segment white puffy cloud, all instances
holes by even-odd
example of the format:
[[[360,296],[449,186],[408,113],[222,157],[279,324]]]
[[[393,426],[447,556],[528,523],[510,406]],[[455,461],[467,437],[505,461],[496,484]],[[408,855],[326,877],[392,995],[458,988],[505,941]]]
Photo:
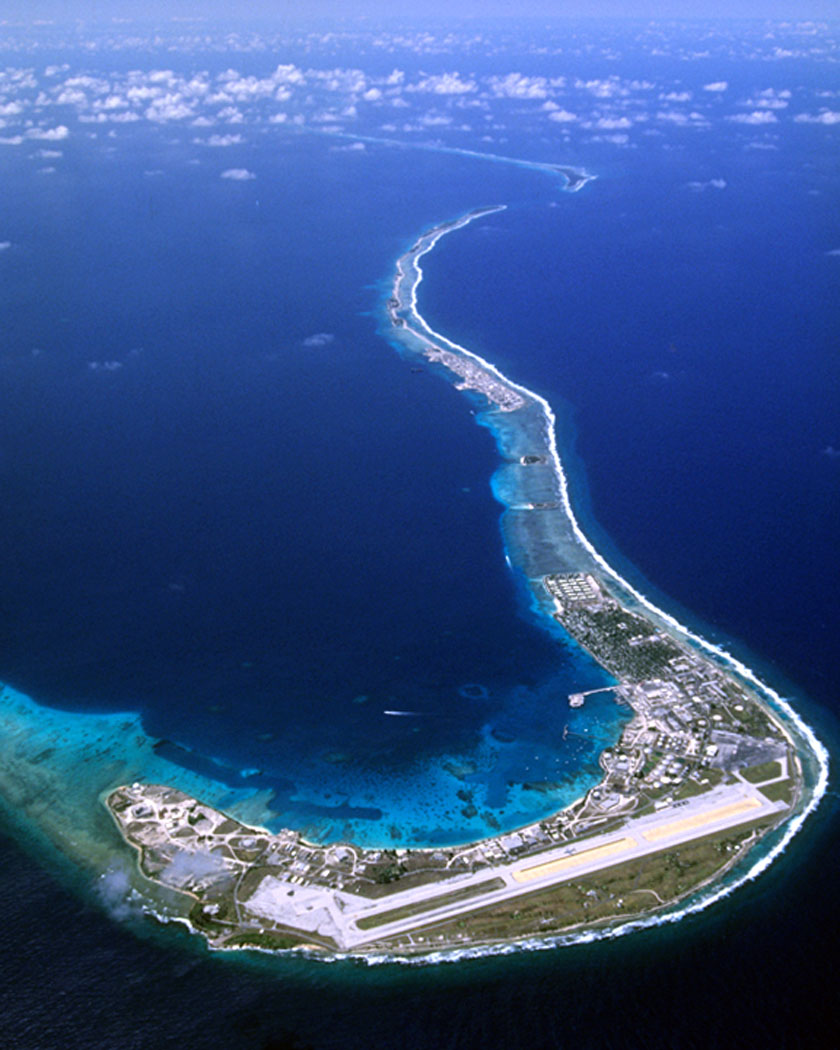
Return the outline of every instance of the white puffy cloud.
[[[193,107],[178,94],[169,93],[154,100],[146,110],[145,117],[151,121],[159,123],[182,120],[196,116]]]
[[[610,98],[627,92],[621,86],[617,77],[613,76],[605,79],[592,79],[585,81],[579,79],[575,81],[575,87],[586,91],[598,98]]]
[[[106,94],[112,89],[108,80],[90,75],[85,74],[73,76],[64,81],[64,87],[71,89],[83,89],[94,94]]]
[[[449,126],[454,122],[452,117],[437,113],[427,113],[420,117],[418,123],[425,127],[436,127]]]
[[[243,168],[232,168],[226,170],[221,173],[221,178],[236,181],[248,181],[256,178],[256,175],[252,172]]]
[[[694,111],[687,113],[675,110],[664,110],[656,113],[656,120],[678,126],[686,127],[690,126],[701,127],[705,126],[707,122],[704,116],[698,112]]]
[[[824,109],[816,115],[803,113],[795,116],[794,121],[798,123],[804,123],[828,125],[834,125],[840,123],[840,112]]]
[[[11,247],[12,243],[11,241],[0,241],[0,251],[6,251]]]
[[[748,125],[763,125],[777,123],[778,119],[772,111],[768,110],[756,110],[750,113],[729,115],[726,119],[732,122]]]
[[[235,106],[226,106],[217,113],[217,118],[231,124],[238,124],[243,123],[245,119],[243,114],[239,108]]]
[[[626,117],[601,117],[596,121],[595,126],[600,129],[609,130],[613,130],[624,129],[632,127],[632,121]]]
[[[70,88],[66,88],[60,92],[56,98],[56,103],[64,105],[83,105],[87,104],[87,97],[85,93],[77,89]]]
[[[515,72],[503,76],[491,76],[488,80],[492,94],[498,97],[503,97],[525,99],[545,99],[548,95],[548,85],[546,79],[539,76],[531,77]]]
[[[476,82],[469,80],[462,80],[457,72],[425,76],[418,84],[410,86],[406,89],[443,95],[459,95],[476,91],[477,87]]]
[[[571,123],[576,122],[579,118],[575,113],[562,109],[556,109],[548,113],[549,119],[558,123]]]
[[[719,81],[706,84],[703,86],[703,90],[713,93],[718,93],[725,92],[729,86],[727,81]]]
[[[225,135],[215,134],[206,139],[194,138],[193,143],[204,145],[211,147],[227,147],[239,144],[244,141],[243,136],[238,134],[229,134]]]
[[[47,141],[59,141],[69,137],[69,129],[63,124],[53,128],[31,128],[27,130],[25,134],[27,138],[31,139]]]

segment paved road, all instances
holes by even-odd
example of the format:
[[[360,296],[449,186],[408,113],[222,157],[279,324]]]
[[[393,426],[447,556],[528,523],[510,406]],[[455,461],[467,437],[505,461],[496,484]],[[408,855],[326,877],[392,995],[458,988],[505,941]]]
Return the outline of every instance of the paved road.
[[[391,936],[411,932],[420,926],[453,918],[478,907],[484,907],[622,863],[784,810],[784,803],[770,801],[746,781],[718,787],[698,797],[676,803],[652,815],[630,820],[621,829],[577,843],[559,846],[538,855],[407,890],[373,901],[339,891],[313,887],[295,887],[292,894],[287,883],[267,878],[247,904],[248,910],[279,922],[333,938],[343,949],[350,949]],[[358,920],[424,902],[430,906],[420,915],[403,918],[368,929],[359,929]],[[451,893],[495,878],[503,880],[505,886],[466,900],[446,903],[446,899]],[[444,899],[438,907],[433,906],[436,896]]]

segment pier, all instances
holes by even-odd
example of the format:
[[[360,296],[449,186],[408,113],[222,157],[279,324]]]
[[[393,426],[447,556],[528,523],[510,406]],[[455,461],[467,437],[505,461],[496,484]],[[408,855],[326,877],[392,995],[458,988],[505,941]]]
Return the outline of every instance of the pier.
[[[579,708],[583,706],[586,697],[595,694],[607,692],[614,692],[620,687],[616,686],[610,686],[608,687],[602,687],[586,691],[575,693],[569,695],[569,706],[572,708]]]

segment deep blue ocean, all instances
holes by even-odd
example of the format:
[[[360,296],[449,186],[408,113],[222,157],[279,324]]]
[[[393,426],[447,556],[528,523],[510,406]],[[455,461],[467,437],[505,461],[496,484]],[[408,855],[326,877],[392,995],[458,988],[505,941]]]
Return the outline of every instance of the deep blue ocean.
[[[81,120],[52,157],[1,145],[0,356],[0,678],[46,705],[74,711],[136,711],[166,757],[232,784],[270,789],[277,817],[328,839],[349,830],[375,841],[456,840],[475,831],[467,817],[431,796],[429,766],[473,790],[486,812],[514,822],[521,805],[549,805],[597,755],[598,733],[618,733],[624,713],[594,698],[565,742],[565,694],[607,680],[585,654],[545,631],[530,610],[524,585],[508,570],[490,480],[499,457],[471,402],[425,369],[412,369],[381,336],[381,310],[397,257],[428,227],[486,204],[509,207],[444,239],[425,260],[419,308],[433,328],[477,352],[553,403],[577,517],[605,556],[658,603],[738,655],[793,701],[830,747],[835,745],[840,486],[837,128],[782,124],[756,149],[741,122],[620,141],[537,138],[510,98],[505,134],[491,144],[476,131],[456,144],[482,153],[579,165],[598,177],[577,194],[562,193],[562,179],[502,162],[373,143],[354,151],[334,135],[261,127],[217,152],[195,144],[202,127],[141,120],[89,138]],[[836,797],[832,794],[771,872],[708,914],[611,942],[427,968],[212,958],[186,934],[111,919],[80,876],[51,861],[42,872],[20,832],[0,849],[4,1045],[31,1048],[253,1047],[269,1050],[345,1047],[813,1047],[836,956],[837,905],[830,891]],[[384,78],[397,63],[428,73],[551,75],[556,58],[521,50],[498,28],[498,44],[457,55],[325,42],[280,54],[122,50],[111,55],[33,44],[30,65],[65,62],[71,70],[204,69],[263,75],[282,60],[325,69],[361,67]],[[822,72],[806,57],[773,67],[731,51],[687,65],[677,47],[661,60],[597,34],[567,61],[568,109],[582,112],[588,77],[650,78],[673,92],[724,79],[731,93],[823,89]],[[527,782],[549,791],[529,803]],[[219,179],[223,167],[257,174]],[[1,59],[26,65],[12,48]]]

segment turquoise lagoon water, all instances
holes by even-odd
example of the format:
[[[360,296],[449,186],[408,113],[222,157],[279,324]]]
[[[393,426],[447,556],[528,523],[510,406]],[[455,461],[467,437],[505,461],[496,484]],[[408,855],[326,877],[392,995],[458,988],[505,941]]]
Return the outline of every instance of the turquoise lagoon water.
[[[831,107],[832,30],[819,26],[540,24],[418,34],[286,37],[265,48],[243,35],[128,44],[118,29],[7,31],[6,67],[27,67],[39,83],[20,118],[6,113],[0,148],[4,192],[0,201],[0,374],[6,395],[0,421],[0,677],[17,689],[3,691],[2,764],[8,818],[38,863],[4,839],[0,859],[4,906],[4,1034],[9,1045],[79,1047],[429,1047],[635,1046],[748,1043],[818,1046],[830,1024],[838,908],[820,889],[836,857],[837,800],[831,791],[784,857],[722,907],[620,940],[434,968],[315,966],[306,958],[210,960],[198,939],[139,920],[126,932],[126,855],[98,799],[100,788],[139,775],[172,781],[249,819],[294,824],[314,835],[389,842],[484,833],[486,811],[503,823],[559,805],[592,752],[585,740],[620,729],[621,709],[594,697],[562,749],[566,691],[601,674],[536,620],[529,591],[504,562],[515,543],[498,525],[507,486],[482,410],[427,370],[417,374],[376,333],[395,261],[426,228],[487,204],[508,210],[443,240],[426,262],[421,309],[434,328],[482,354],[555,407],[574,507],[586,532],[626,579],[776,684],[835,746],[838,495],[836,253],[839,243],[834,126],[793,120]],[[557,101],[582,123],[552,123],[540,99],[493,98],[494,128],[464,96],[406,95],[412,120],[424,110],[452,112],[453,125],[384,133],[358,109],[361,132],[584,166],[599,178],[571,196],[542,172],[427,150],[335,150],[336,140],[290,134],[247,107],[247,123],[215,128],[243,139],[217,152],[194,141],[211,133],[186,121],[83,124],[70,106],[55,115],[70,131],[59,143],[25,139],[39,91],[75,72],[117,79],[135,68],[263,76],[281,61],[324,70],[359,66],[385,78],[399,65],[411,79],[458,70],[487,89],[486,74],[564,75]],[[50,840],[71,856],[72,897],[43,875]],[[622,145],[591,126],[624,99],[633,123]],[[741,124],[745,100],[773,87],[776,123]],[[120,923],[87,906],[91,869],[112,865],[95,896]],[[659,121],[658,110],[702,110],[707,126]],[[473,791],[478,818],[464,818],[462,790]],[[225,168],[252,170],[256,179],[220,180]]]
[[[413,169],[414,198],[397,191],[406,174],[403,155],[383,147],[373,168],[332,152],[328,141],[290,140],[276,174],[239,188],[209,228],[203,215],[219,198],[218,180],[206,179],[186,210],[176,175],[162,186],[141,174],[136,156],[114,161],[107,193],[90,167],[84,236],[104,265],[88,272],[73,263],[78,211],[62,213],[61,186],[49,196],[32,193],[32,236],[50,230],[38,256],[57,292],[39,321],[25,293],[11,325],[21,344],[42,343],[37,355],[12,357],[18,405],[7,425],[6,463],[20,494],[4,511],[13,542],[5,569],[18,588],[5,596],[15,644],[7,650],[6,679],[68,721],[61,735],[70,761],[86,753],[88,785],[100,791],[113,784],[121,720],[97,723],[102,747],[91,751],[82,711],[137,712],[146,739],[131,764],[133,777],[166,778],[189,791],[199,775],[208,793],[272,827],[295,826],[319,841],[347,837],[366,844],[423,845],[463,841],[537,819],[573,800],[598,779],[597,757],[618,735],[629,714],[606,696],[593,697],[582,711],[568,710],[568,693],[611,681],[587,655],[539,616],[527,587],[508,566],[491,485],[505,487],[496,455],[472,408],[430,373],[414,374],[377,335],[376,313],[399,251],[433,219],[452,218],[469,203],[537,192],[546,204],[562,196],[562,178],[498,163],[419,155]],[[305,193],[313,164],[342,191],[332,205]],[[442,163],[453,172],[447,199],[428,200],[423,181]],[[130,252],[140,295],[127,299],[122,257]],[[141,134],[129,143],[142,157],[157,146]],[[311,254],[325,236],[335,250]],[[371,196],[373,174],[387,199]],[[32,707],[33,732],[39,733],[40,707]],[[120,369],[91,367],[114,357]]]

